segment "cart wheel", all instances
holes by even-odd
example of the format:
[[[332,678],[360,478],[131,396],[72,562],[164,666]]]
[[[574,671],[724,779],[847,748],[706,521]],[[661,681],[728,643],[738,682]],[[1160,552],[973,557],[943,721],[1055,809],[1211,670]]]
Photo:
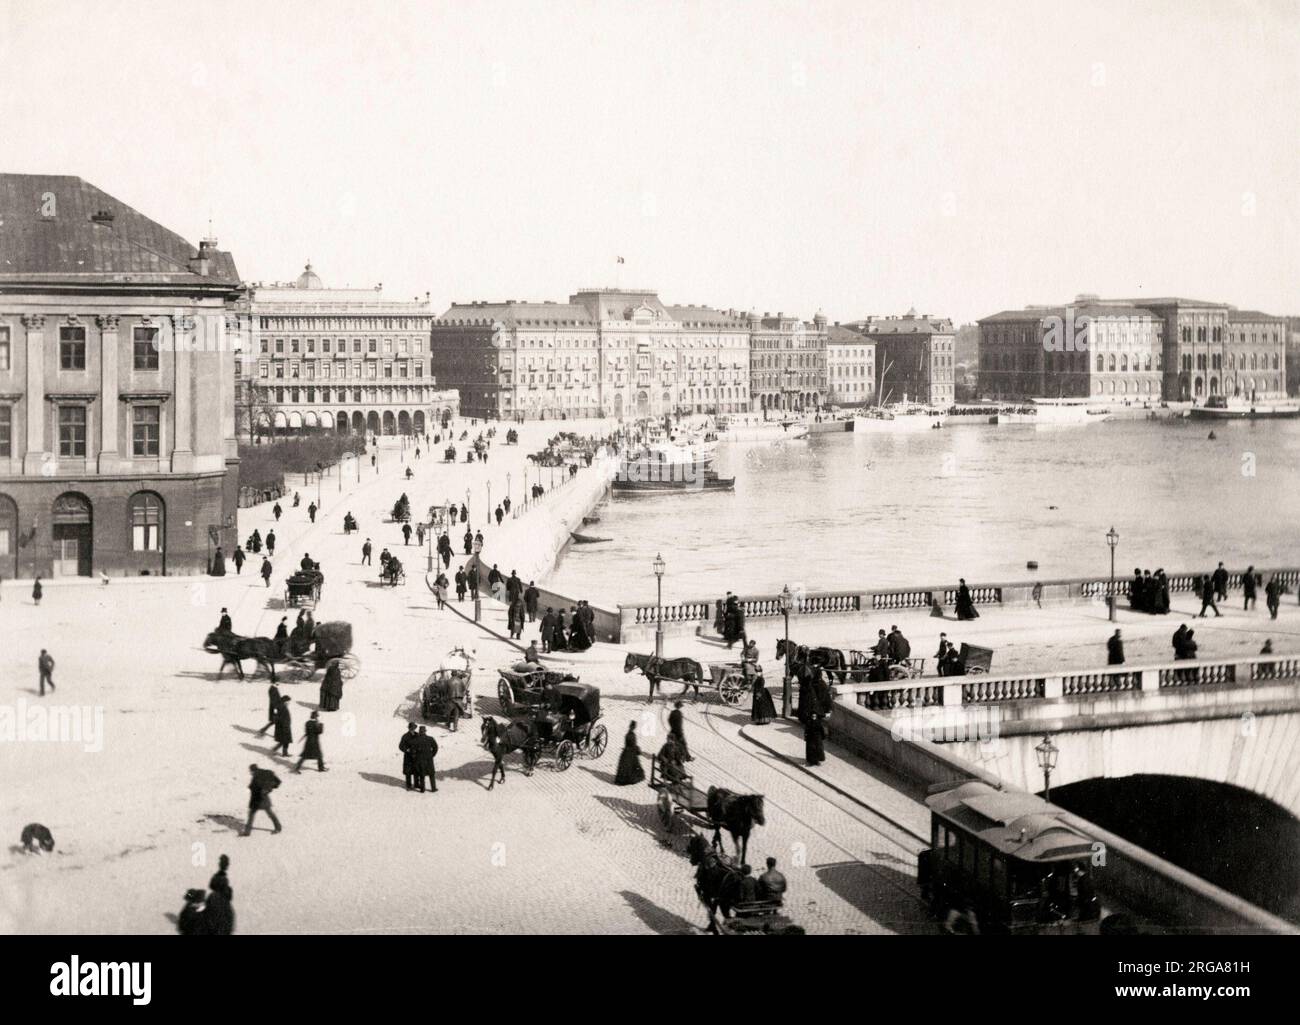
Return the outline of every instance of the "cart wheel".
[[[589,756],[593,758],[598,758],[603,754],[607,747],[608,743],[608,732],[606,727],[602,724],[597,726],[591,733],[589,738],[588,745]]]
[[[567,770],[572,763],[575,752],[575,746],[572,741],[564,740],[558,746],[556,750],[556,763],[560,771]]]
[[[359,674],[360,661],[358,656],[350,652],[338,658],[341,677],[345,680],[350,680],[355,678]]]
[[[894,680],[905,679],[910,678],[910,674],[907,668],[901,665],[895,665],[890,667],[889,672],[889,679]]]
[[[660,819],[665,829],[671,830],[673,826],[674,811],[671,799],[665,791],[661,790],[658,795],[657,802],[657,806]]]
[[[514,703],[513,692],[510,684],[506,679],[500,678],[498,685],[498,696],[503,714],[508,715]]]
[[[720,681],[719,687],[721,696],[726,704],[734,706],[740,704],[746,689],[742,678],[738,678],[735,674],[729,674]]]

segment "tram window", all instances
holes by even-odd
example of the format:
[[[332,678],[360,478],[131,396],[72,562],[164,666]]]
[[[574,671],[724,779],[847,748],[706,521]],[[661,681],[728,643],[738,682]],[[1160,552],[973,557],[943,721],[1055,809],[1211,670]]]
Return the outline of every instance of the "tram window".
[[[1014,866],[1011,875],[1011,898],[1016,899],[1037,899],[1040,895],[1040,874],[1034,870],[1032,866]]]
[[[976,845],[968,838],[963,837],[961,863],[965,872],[974,875],[976,871]]]
[[[944,856],[947,861],[956,863],[959,857],[958,846],[958,838],[956,833],[944,826],[945,837],[944,846]]]

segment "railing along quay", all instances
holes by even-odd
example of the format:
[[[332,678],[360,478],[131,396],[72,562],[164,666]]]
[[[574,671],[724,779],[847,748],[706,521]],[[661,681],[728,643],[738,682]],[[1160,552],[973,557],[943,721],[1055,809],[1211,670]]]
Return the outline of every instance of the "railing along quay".
[[[835,693],[875,712],[941,706],[968,706],[1134,692],[1168,692],[1183,688],[1216,688],[1243,687],[1272,682],[1300,683],[1300,655],[1264,655],[1204,661],[1191,660],[1137,667],[1126,666],[1067,673],[1009,674],[924,678],[835,686]]]
[[[959,587],[944,585],[931,587],[803,592],[792,597],[790,616],[864,615],[870,612],[954,607]],[[1039,603],[1059,604],[1090,601],[1113,597],[1118,601],[1128,597],[1130,580],[1117,577],[1112,588],[1109,578],[1086,577],[1036,581],[968,585],[974,605],[988,607],[1021,607]],[[652,627],[661,620],[667,626],[712,626],[716,599],[665,603],[661,610],[652,602],[619,605],[622,628]],[[738,596],[747,621],[779,618],[783,615],[780,595]],[[1256,568],[1256,575],[1265,583],[1276,576],[1290,594],[1300,585],[1300,568]],[[1180,573],[1167,576],[1170,592],[1174,594],[1193,593],[1196,579],[1205,574]],[[1240,591],[1242,571],[1230,573],[1228,589]]]

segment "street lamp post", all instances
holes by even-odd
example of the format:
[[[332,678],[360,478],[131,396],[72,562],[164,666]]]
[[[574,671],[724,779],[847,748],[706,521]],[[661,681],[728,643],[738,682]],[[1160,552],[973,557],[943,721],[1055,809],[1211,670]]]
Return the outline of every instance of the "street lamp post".
[[[1108,602],[1109,606],[1109,619],[1112,623],[1116,621],[1115,567],[1115,552],[1119,538],[1119,536],[1113,525],[1105,536],[1110,549],[1110,581]]]
[[[656,556],[652,566],[657,579],[657,606],[655,648],[656,658],[663,658],[662,592],[662,581],[666,566],[661,554]]]
[[[510,472],[507,472],[506,477],[507,477],[507,481],[506,498],[509,499],[511,491],[511,482],[512,478]]]
[[[791,714],[791,681],[790,672],[791,656],[789,636],[789,619],[792,597],[789,587],[785,584],[780,595],[780,606],[784,619],[784,632],[785,658],[783,667],[782,718],[789,718]]]
[[[1045,736],[1040,744],[1035,747],[1038,764],[1044,775],[1044,800],[1050,801],[1050,789],[1051,773],[1056,765],[1059,748],[1052,743],[1050,736]]]
[[[487,523],[491,527],[492,517],[491,490],[490,480],[486,482],[487,502]]]

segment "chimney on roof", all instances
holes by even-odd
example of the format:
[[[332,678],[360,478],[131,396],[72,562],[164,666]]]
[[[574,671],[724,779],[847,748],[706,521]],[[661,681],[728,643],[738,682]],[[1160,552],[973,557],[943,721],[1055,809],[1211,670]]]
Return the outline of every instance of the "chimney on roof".
[[[92,215],[91,220],[98,224],[103,224],[107,226],[111,226],[116,216],[110,211],[101,209]]]

